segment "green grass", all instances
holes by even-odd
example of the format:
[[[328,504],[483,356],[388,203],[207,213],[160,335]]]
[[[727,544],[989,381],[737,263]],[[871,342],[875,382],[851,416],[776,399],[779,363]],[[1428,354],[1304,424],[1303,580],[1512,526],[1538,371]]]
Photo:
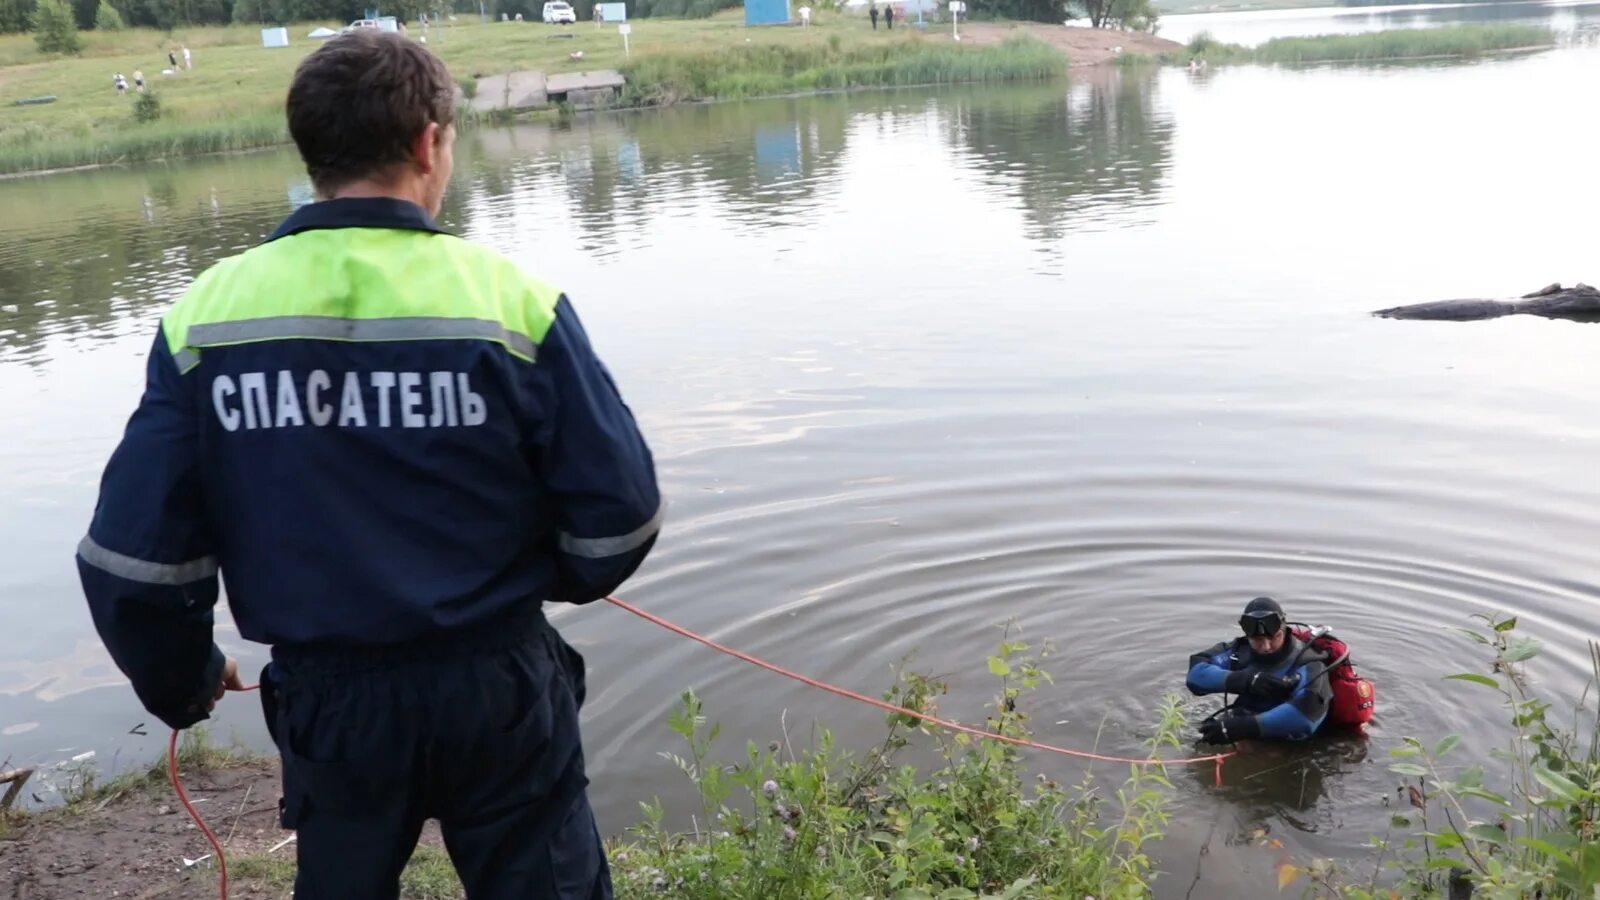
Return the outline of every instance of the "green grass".
[[[1257,61],[1266,63],[1353,62],[1441,57],[1470,57],[1501,50],[1548,46],[1554,41],[1549,28],[1526,25],[1463,25],[1440,28],[1391,30],[1364,34],[1336,35],[1302,38],[1280,38],[1269,41],[1257,48],[1254,55]]]
[[[828,731],[819,729],[809,747],[779,741],[762,748],[750,743],[736,763],[721,762],[710,755],[720,729],[707,723],[700,700],[690,691],[670,723],[687,746],[686,756],[663,753],[695,787],[699,797],[691,833],[664,827],[665,811],[659,802],[644,804],[646,820],[610,850],[617,898],[631,900],[668,896],[681,900],[798,900],[823,897],[968,898],[1144,898],[1157,874],[1148,847],[1166,828],[1171,785],[1161,769],[1136,767],[1115,782],[1111,795],[1087,770],[1075,785],[1063,785],[1043,775],[1029,778],[1026,758],[1013,746],[941,732],[914,715],[890,713],[882,742],[858,758],[837,750]],[[1036,655],[1009,635],[987,667],[1000,681],[985,713],[990,729],[1017,738],[1028,736],[1027,693],[1051,680],[1040,664],[1049,648]],[[939,680],[904,672],[884,698],[910,710],[931,714],[946,685]],[[1176,748],[1183,714],[1169,697],[1147,738],[1149,751]],[[933,754],[933,764],[919,768],[897,758],[913,741]]]
[[[1468,58],[1499,51],[1548,47],[1554,43],[1554,36],[1547,27],[1523,25],[1461,25],[1427,29],[1397,29],[1359,34],[1277,38],[1254,48],[1217,42],[1205,31],[1195,36],[1183,50],[1165,54],[1163,61],[1179,65],[1197,57],[1213,64],[1248,62],[1268,64],[1297,64],[1331,62],[1373,62],[1441,58]]]
[[[123,772],[108,782],[100,783],[97,769],[90,759],[65,770],[66,780],[61,787],[64,812],[71,814],[90,811],[130,795],[150,796],[170,790],[166,755],[164,754],[146,767]],[[225,746],[214,743],[206,726],[197,726],[184,732],[178,748],[178,762],[180,770],[185,776],[214,771],[254,759],[239,740]]]
[[[838,750],[826,729],[816,731],[810,746],[791,745],[786,725],[783,740],[761,747],[748,743],[741,758],[727,763],[711,756],[721,728],[708,722],[699,698],[687,691],[669,726],[685,743],[683,754],[660,754],[694,785],[698,798],[692,832],[666,828],[660,802],[643,803],[644,819],[625,840],[611,842],[608,851],[618,900],[797,900],[825,897],[966,898],[1098,898],[1124,900],[1147,897],[1157,873],[1149,846],[1166,830],[1172,786],[1160,768],[1133,767],[1107,787],[1087,770],[1073,786],[1028,773],[1029,759],[1011,745],[938,732],[916,715],[890,714],[881,740],[859,757]],[[997,679],[994,696],[983,712],[991,729],[1016,738],[1029,735],[1028,695],[1051,682],[1042,665],[1052,648],[1032,649],[1009,632],[986,670]],[[458,900],[462,890],[446,854],[432,847],[420,846],[401,876],[402,900]],[[292,887],[296,867],[292,856],[260,855],[235,859],[229,869],[240,884],[281,891]],[[930,716],[948,687],[941,681],[903,670],[884,699]],[[1148,752],[1180,752],[1181,708],[1169,697],[1147,735]],[[911,745],[933,753],[934,763],[920,769],[898,758]]]
[[[50,827],[99,810],[112,803],[131,798],[152,803],[170,791],[165,753],[145,767],[124,771],[105,783],[100,780],[101,774],[92,758],[62,768],[54,777],[62,804],[39,814],[14,808],[0,814],[0,839],[5,839],[20,826],[29,822]],[[178,760],[181,771],[187,775],[214,771],[256,760],[237,739],[226,747],[213,742],[206,726],[198,726],[185,732],[178,749]]]
[[[282,143],[288,137],[281,113],[264,111],[241,118],[209,121],[175,122],[165,121],[106,131],[93,129],[52,137],[42,130],[19,136],[14,142],[0,143],[0,173],[31,171],[109,164],[131,161],[179,157],[242,150]]]
[[[1058,51],[1032,38],[1013,38],[997,46],[964,48],[953,44],[914,36],[876,45],[834,48],[826,45],[737,47],[728,53],[656,54],[623,68],[630,84],[623,100],[628,105],[654,105],[688,100],[727,99],[852,88],[1041,79],[1064,73],[1066,60]]]
[[[0,174],[245,149],[287,141],[281,105],[296,64],[321,43],[303,37],[317,22],[290,26],[291,47],[271,50],[259,46],[259,28],[239,26],[178,29],[169,36],[150,29],[84,33],[85,50],[73,58],[39,53],[30,34],[0,36]],[[1060,54],[1036,42],[988,48],[954,44],[944,32],[872,31],[862,16],[817,11],[813,27],[745,28],[739,9],[701,20],[640,20],[632,23],[631,56],[626,56],[615,28],[583,23],[566,28],[529,23],[478,23],[475,16],[461,15],[456,24],[429,31],[429,47],[443,59],[459,82],[470,83],[484,76],[529,69],[551,73],[609,68],[627,69],[634,103],[659,103],[681,98],[744,97],[818,89],[1046,76],[1064,70]],[[131,77],[139,69],[161,100],[162,118],[153,124],[134,121],[134,95],[120,96],[111,87],[114,72]],[[195,69],[163,77],[166,49],[181,46],[194,50]],[[51,104],[16,106],[17,99],[55,95]]]
[[[455,900],[465,895],[447,854],[443,850],[421,844],[401,873],[400,892],[401,900]],[[289,890],[293,886],[296,870],[293,852],[280,855],[257,855],[240,857],[229,861],[229,877],[245,887]]]

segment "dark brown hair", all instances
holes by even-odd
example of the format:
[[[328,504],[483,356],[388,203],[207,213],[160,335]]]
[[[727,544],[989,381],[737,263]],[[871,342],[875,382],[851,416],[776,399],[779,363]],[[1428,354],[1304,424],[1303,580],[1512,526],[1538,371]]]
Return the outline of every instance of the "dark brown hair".
[[[364,27],[332,39],[300,62],[287,97],[288,126],[316,189],[325,196],[346,183],[383,173],[385,169],[410,158],[413,139],[431,122],[444,127],[453,121],[454,83],[442,62],[420,45],[401,35]]]

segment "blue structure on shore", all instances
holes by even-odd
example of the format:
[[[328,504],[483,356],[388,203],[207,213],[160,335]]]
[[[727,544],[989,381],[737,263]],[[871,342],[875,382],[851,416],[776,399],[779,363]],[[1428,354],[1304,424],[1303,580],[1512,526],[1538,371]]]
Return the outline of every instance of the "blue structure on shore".
[[[759,25],[788,24],[790,20],[790,7],[789,0],[746,0],[745,6],[746,20],[746,25]]]

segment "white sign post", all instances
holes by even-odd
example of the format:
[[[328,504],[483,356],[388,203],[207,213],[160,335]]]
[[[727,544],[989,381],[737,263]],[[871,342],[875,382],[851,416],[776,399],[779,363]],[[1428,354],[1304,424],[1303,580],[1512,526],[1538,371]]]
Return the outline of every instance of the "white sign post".
[[[631,57],[631,52],[629,46],[629,36],[631,32],[631,24],[627,23],[623,23],[618,25],[618,32],[623,38],[625,53],[625,57]]]
[[[952,29],[953,39],[958,42],[960,41],[958,29],[959,17],[961,13],[965,11],[967,5],[961,0],[950,0],[948,7],[952,15]]]

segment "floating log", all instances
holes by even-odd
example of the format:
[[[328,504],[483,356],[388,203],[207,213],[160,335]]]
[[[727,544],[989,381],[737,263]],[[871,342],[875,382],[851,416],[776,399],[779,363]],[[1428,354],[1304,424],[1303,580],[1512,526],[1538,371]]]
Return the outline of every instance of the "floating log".
[[[1504,300],[1480,299],[1447,300],[1397,307],[1375,311],[1373,315],[1387,318],[1417,320],[1470,321],[1522,314],[1584,322],[1600,322],[1600,290],[1583,283],[1564,289],[1558,282],[1516,299]]]

